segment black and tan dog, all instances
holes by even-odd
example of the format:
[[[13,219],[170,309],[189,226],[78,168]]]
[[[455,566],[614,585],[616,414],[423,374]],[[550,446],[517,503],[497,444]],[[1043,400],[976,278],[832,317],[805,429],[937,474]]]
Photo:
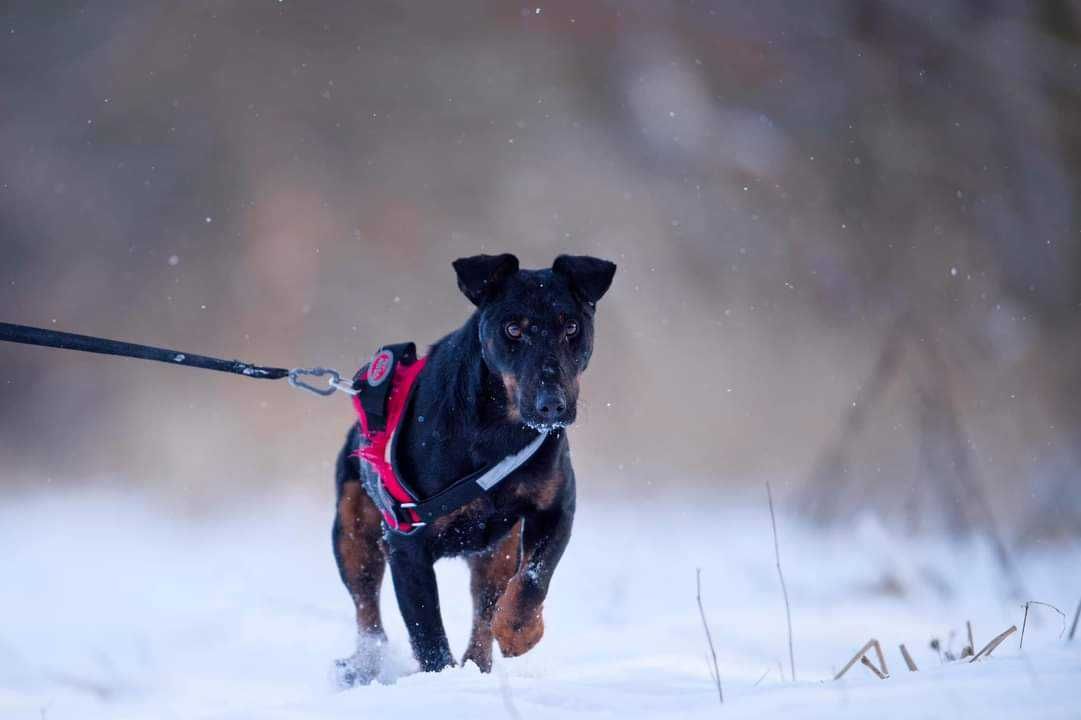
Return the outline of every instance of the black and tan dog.
[[[549,270],[520,270],[516,256],[506,255],[463,258],[454,262],[459,288],[477,308],[464,325],[432,346],[399,429],[396,447],[398,468],[420,497],[434,496],[457,479],[516,453],[546,431],[547,436],[534,455],[482,500],[478,499],[408,535],[389,531],[362,481],[373,471],[355,454],[364,437],[353,427],[337,462],[337,512],[333,532],[334,552],[343,581],[355,603],[359,635],[357,653],[337,663],[339,680],[344,686],[372,681],[380,671],[386,639],[379,608],[379,592],[386,564],[390,566],[395,592],[417,662],[423,671],[437,671],[454,664],[443,625],[433,564],[440,558],[464,555],[470,567],[473,605],[473,632],[462,662],[473,661],[483,672],[491,669],[493,637],[505,656],[517,656],[533,648],[543,635],[542,606],[554,571],[568,542],[575,508],[575,480],[564,428],[575,420],[579,378],[592,354],[595,305],[609,287],[617,267],[611,262],[589,257],[560,255]]]

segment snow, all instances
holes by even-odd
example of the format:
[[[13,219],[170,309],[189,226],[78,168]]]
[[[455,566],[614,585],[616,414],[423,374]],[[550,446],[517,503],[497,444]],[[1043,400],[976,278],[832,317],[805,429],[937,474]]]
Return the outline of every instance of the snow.
[[[432,675],[415,674],[389,584],[382,595],[391,653],[380,684],[337,692],[330,683],[332,660],[353,652],[352,610],[329,554],[330,502],[296,497],[220,508],[213,518],[180,519],[157,500],[113,492],[89,492],[6,499],[0,504],[0,618],[0,718],[360,718],[408,715],[435,718],[705,718],[1081,717],[1081,644],[1059,641],[1060,619],[1051,611],[1032,610],[1022,653],[1012,637],[987,662],[942,665],[927,643],[973,621],[978,646],[1021,618],[1020,600],[1005,599],[988,550],[900,539],[865,519],[840,534],[814,533],[783,512],[778,515],[781,557],[792,602],[798,683],[780,681],[778,663],[788,664],[784,615],[765,500],[724,501],[697,497],[654,504],[583,498],[568,554],[557,572],[545,612],[546,638],[529,655],[511,660],[497,658],[495,672],[484,676],[471,666]],[[1081,590],[1076,573],[1081,547],[1032,552],[1021,560],[1030,597],[1073,611]],[[458,560],[438,565],[444,615],[456,654],[464,649],[470,615],[466,567]],[[881,682],[858,664],[840,683],[829,678],[872,635],[882,641],[893,676]],[[707,668],[705,643],[695,602],[695,567],[702,567],[704,605],[715,638],[726,703],[722,713]],[[906,673],[896,646],[904,641],[922,671]]]

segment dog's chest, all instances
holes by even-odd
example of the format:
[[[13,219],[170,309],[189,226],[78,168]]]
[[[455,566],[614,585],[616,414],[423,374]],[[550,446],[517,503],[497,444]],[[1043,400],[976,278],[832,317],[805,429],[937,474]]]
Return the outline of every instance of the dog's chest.
[[[555,503],[562,488],[562,476],[554,471],[518,473],[508,478],[488,499],[480,498],[431,523],[426,530],[437,557],[485,551],[506,534],[523,516],[528,523],[530,516],[547,509]]]

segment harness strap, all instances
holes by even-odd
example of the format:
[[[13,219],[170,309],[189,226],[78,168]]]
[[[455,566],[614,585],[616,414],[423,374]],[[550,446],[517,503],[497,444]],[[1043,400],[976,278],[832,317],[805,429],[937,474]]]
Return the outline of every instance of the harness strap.
[[[508,476],[528,461],[540,448],[547,436],[547,431],[541,431],[537,437],[516,454],[508,456],[491,467],[477,471],[457,481],[449,487],[424,501],[413,504],[411,508],[424,523],[429,523],[462,507],[480,497],[489,497],[489,492]]]
[[[151,360],[171,364],[230,373],[257,379],[279,379],[287,377],[290,371],[284,368],[255,366],[238,360],[228,360],[180,352],[174,350],[28,326],[0,322],[0,340],[16,343]]]

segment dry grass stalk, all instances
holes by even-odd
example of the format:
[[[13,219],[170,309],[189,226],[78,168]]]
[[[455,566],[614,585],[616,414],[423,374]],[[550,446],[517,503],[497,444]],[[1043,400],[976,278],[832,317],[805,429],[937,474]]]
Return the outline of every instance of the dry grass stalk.
[[[723,693],[716,654],[709,627],[704,610],[701,595],[701,570],[696,568],[696,583],[697,591],[696,598],[710,653],[712,657],[712,667],[707,666],[710,670],[712,679],[714,680],[718,693],[719,702],[723,705]]]
[[[880,671],[868,657],[865,655],[860,658],[860,662],[864,665],[879,679],[885,679],[887,676]]]
[[[944,664],[945,658],[943,657],[941,641],[937,638],[932,638],[930,642],[930,647],[935,650],[937,654],[940,661],[940,664]]]
[[[909,671],[912,672],[917,672],[918,668],[914,662],[905,645],[902,643],[899,647],[903,658]]]
[[[968,640],[968,644],[969,654],[974,654],[976,650],[975,647],[974,636],[971,623],[970,621],[966,621],[966,625]],[[961,654],[964,656],[964,653]]]
[[[1025,614],[1021,634],[1019,648],[1023,646],[1023,642],[1029,609],[1033,605],[1046,607],[1055,611],[1060,617],[1062,622],[1062,626],[1060,632],[1059,639],[1062,638],[1066,631],[1066,626],[1067,618],[1064,612],[1055,606],[1051,604],[1039,601],[1029,600],[1024,604]]]
[[[873,640],[873,644],[872,646],[875,651],[879,661],[880,668],[884,675],[888,676],[889,672],[884,654],[878,640]]]
[[[1016,625],[1013,625],[993,639],[982,649],[969,660],[970,663],[974,662],[984,656],[988,656],[1007,638],[1012,634],[1017,631]]]
[[[779,546],[776,522],[771,490],[768,481],[766,485],[773,535],[775,551],[776,566],[781,586],[786,612],[788,646],[790,659],[790,668],[792,681],[796,682],[797,678],[794,657],[790,604],[781,566],[779,554]]]
[[[1081,617],[1081,599],[1078,604],[1068,637],[1069,642],[1073,640],[1078,626],[1078,622]]]
[[[504,706],[508,716],[513,720],[521,720],[521,716],[516,707],[505,668],[501,665],[497,665],[501,695]]]
[[[833,680],[838,680],[858,661],[865,658],[867,651],[873,648],[875,651],[881,665],[881,669],[880,673],[883,678],[889,675],[884,655],[877,639],[872,638],[865,644],[835,676]],[[879,669],[875,668],[876,672]]]

